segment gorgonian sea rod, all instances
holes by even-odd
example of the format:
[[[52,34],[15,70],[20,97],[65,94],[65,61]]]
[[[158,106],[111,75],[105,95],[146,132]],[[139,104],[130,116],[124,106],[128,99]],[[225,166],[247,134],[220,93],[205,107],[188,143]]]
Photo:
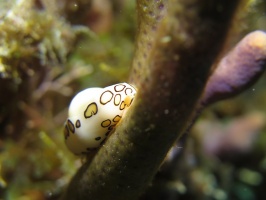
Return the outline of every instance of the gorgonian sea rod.
[[[97,153],[91,162],[85,163],[74,177],[63,199],[136,199],[143,192],[154,176],[171,146],[182,134],[191,121],[193,114],[197,109],[199,103],[208,89],[205,88],[211,74],[210,69],[218,55],[236,9],[241,1],[219,0],[175,0],[163,1],[137,0],[137,6],[139,26],[136,44],[136,50],[130,80],[138,89],[134,102],[115,131]],[[241,53],[248,43],[239,46]],[[259,51],[262,57],[265,57],[263,51]],[[246,50],[255,51],[251,47]],[[260,65],[264,67],[263,59]],[[262,39],[266,34],[262,33]],[[255,73],[253,77],[259,77]]]

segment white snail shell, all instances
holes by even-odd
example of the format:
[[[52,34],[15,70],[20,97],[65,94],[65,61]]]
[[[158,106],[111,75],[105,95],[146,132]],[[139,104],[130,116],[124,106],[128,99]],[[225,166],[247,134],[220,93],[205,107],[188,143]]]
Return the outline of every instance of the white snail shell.
[[[134,97],[136,93],[136,89],[132,85],[125,83],[120,83],[114,85],[103,88],[89,88],[82,91],[77,94],[73,99],[70,104],[69,109],[68,118],[65,124],[64,130],[64,134],[65,140],[66,145],[70,151],[77,155],[86,154],[99,147],[114,128],[123,116],[124,111],[132,104]]]

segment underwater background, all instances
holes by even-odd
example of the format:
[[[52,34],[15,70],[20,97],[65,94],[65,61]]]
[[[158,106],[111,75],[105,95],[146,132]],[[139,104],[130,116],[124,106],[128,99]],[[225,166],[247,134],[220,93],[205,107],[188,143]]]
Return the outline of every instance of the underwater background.
[[[59,199],[73,176],[82,164],[82,159],[72,154],[64,144],[63,129],[70,101],[80,90],[91,87],[103,87],[117,83],[128,81],[131,72],[132,59],[136,52],[135,43],[139,22],[137,18],[137,2],[128,0],[57,0],[14,0],[6,1],[0,0],[0,158],[0,199],[32,200]],[[266,79],[265,72],[257,82],[235,97],[215,103],[204,110],[190,131],[181,137],[167,155],[150,184],[138,199],[172,200],[187,199],[207,199],[224,200],[229,199],[252,200],[265,198],[266,176]],[[262,0],[244,1],[232,22],[224,52],[230,49],[246,34],[256,29],[266,30],[266,2]],[[200,23],[195,29],[200,29]]]

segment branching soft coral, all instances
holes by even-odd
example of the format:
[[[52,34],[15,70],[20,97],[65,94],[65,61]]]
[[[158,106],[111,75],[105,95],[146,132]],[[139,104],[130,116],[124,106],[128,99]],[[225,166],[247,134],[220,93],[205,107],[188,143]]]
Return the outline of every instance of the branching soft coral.
[[[266,35],[262,32],[258,32],[244,40],[229,54],[221,61],[211,77],[211,67],[217,57],[235,11],[241,1],[219,0],[178,0],[160,1],[138,0],[137,7],[139,26],[135,56],[130,80],[139,90],[132,106],[115,132],[100,149],[91,162],[85,163],[72,180],[63,198],[68,199],[136,199],[144,190],[151,181],[171,146],[182,134],[190,124],[193,114],[199,110],[198,106],[200,102],[206,104],[213,101],[221,93],[215,85],[219,80],[227,89],[227,85],[233,85],[232,90],[226,93],[226,97],[244,89],[260,75],[265,65],[265,57]],[[238,74],[243,68],[251,73]],[[246,59],[238,59],[242,54],[249,55]],[[219,70],[224,71],[223,79],[219,79],[221,74]],[[231,66],[236,74],[231,74]],[[231,75],[235,77],[230,80]]]

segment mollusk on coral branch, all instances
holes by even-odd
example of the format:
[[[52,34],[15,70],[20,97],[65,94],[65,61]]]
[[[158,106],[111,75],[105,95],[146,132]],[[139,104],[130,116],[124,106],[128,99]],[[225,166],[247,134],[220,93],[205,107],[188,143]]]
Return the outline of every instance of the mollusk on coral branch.
[[[69,108],[69,116],[65,124],[64,131],[64,135],[66,144],[70,151],[78,155],[82,154],[86,154],[96,149],[104,142],[106,138],[112,131],[123,116],[127,108],[130,107],[134,99],[136,93],[136,89],[132,86],[126,83],[121,83],[103,88],[89,88],[82,91],[75,96],[72,101]]]

